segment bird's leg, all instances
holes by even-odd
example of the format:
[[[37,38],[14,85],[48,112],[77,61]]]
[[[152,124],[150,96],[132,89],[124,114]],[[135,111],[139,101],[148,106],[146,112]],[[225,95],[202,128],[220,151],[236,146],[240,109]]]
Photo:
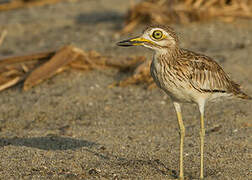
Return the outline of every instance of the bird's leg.
[[[201,141],[200,146],[201,159],[200,164],[200,179],[203,179],[204,177],[203,173],[204,168],[203,163],[204,165],[204,140],[205,134],[204,119],[204,106],[205,102],[200,102],[202,103],[199,103],[200,116],[201,124],[200,137]]]
[[[200,134],[201,142],[200,146],[201,152],[201,164],[200,162],[201,166],[200,169],[201,169],[200,174],[200,179],[203,179],[203,170],[204,166],[203,168],[204,153],[204,139],[205,135],[204,120],[204,116],[205,115],[201,114],[201,129]]]
[[[180,130],[180,170],[179,179],[182,180],[184,179],[183,166],[183,149],[184,143],[185,129],[182,118],[181,107],[180,109],[180,104],[176,102],[174,102],[174,106],[177,114],[178,123]]]

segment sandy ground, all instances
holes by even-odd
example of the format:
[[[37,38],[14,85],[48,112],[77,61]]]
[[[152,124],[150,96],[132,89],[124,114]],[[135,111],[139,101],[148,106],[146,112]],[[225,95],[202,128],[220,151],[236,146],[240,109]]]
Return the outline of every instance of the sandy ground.
[[[38,86],[27,92],[22,92],[22,86],[18,85],[0,93],[0,179],[175,179],[178,174],[179,146],[179,136],[176,118],[173,107],[169,98],[157,88],[150,91],[143,86],[136,86],[108,88],[109,85],[128,75],[114,70],[102,70],[83,73],[79,72],[66,72]],[[58,48],[63,45],[71,43],[85,50],[92,49],[104,54],[118,57],[133,54],[150,56],[151,52],[143,48],[122,48],[114,46],[116,41],[140,32],[141,28],[130,34],[118,38],[116,34],[123,25],[123,17],[129,6],[129,1],[107,0],[83,0],[74,3],[64,2],[49,6],[15,10],[0,13],[0,29],[8,30],[8,35],[0,49],[0,55],[12,55]],[[252,155],[251,134],[252,106],[251,102],[234,99],[207,105],[206,114],[205,179],[224,180],[247,180],[252,179]],[[201,52],[216,58],[225,70],[236,81],[242,84],[244,89],[248,94],[252,95],[252,22],[248,20],[240,20],[230,24],[215,22],[211,22],[174,27],[179,34],[182,47]],[[184,162],[186,179],[197,179],[199,175],[200,156],[199,151],[199,114],[196,105],[183,105],[184,122],[186,127],[185,154]]]

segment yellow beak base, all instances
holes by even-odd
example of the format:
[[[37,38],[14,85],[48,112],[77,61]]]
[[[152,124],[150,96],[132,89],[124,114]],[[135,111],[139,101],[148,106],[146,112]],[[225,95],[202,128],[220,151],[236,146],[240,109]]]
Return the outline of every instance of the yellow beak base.
[[[119,46],[123,46],[125,47],[130,46],[134,46],[143,45],[145,41],[146,42],[149,42],[147,39],[139,37],[135,38],[133,38],[126,40],[121,41],[116,44]]]

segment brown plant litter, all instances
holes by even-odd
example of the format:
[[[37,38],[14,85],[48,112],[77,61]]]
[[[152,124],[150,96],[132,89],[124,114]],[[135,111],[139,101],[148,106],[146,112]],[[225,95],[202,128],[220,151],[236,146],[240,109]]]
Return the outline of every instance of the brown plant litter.
[[[164,24],[179,23],[186,24],[192,22],[199,21],[203,21],[216,18],[226,21],[231,21],[238,17],[243,18],[252,18],[252,1],[248,0],[144,0],[139,3],[132,5],[127,14],[126,19],[126,25],[122,31],[122,33],[126,33],[133,30],[137,25],[141,23],[156,24]]]
[[[150,60],[146,60],[135,68],[134,71],[133,75],[119,82],[119,86],[123,87],[132,84],[139,84],[143,83],[147,85],[148,87],[148,89],[150,89],[156,86],[153,79],[152,78],[150,74],[150,68],[151,62]]]
[[[152,85],[153,81],[150,76],[149,71],[150,61],[146,61],[146,58],[142,56],[130,57],[123,59],[118,59],[114,60],[113,58],[100,55],[100,54],[94,51],[90,51],[86,52],[78,48],[69,45],[61,48],[57,51],[51,51],[45,52],[33,53],[29,55],[10,57],[5,58],[0,60],[0,91],[8,88],[24,80],[23,90],[28,90],[33,87],[42,82],[64,71],[73,69],[85,71],[89,70],[109,68],[115,68],[121,71],[129,71],[133,72],[133,75],[118,83],[112,84],[114,85],[125,86],[131,84],[147,83],[148,85]]]
[[[66,65],[71,62],[75,60],[80,56],[82,55],[82,51],[79,49],[71,46],[67,46],[62,48],[58,51],[56,53],[51,59],[37,68],[32,72],[30,74],[25,81],[23,89],[26,90],[27,90],[45,80],[49,78],[58,73],[62,72],[68,68],[64,65]]]

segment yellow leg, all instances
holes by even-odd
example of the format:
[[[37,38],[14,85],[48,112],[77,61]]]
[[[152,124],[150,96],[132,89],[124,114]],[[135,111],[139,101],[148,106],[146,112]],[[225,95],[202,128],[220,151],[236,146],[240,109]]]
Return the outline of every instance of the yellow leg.
[[[184,179],[183,166],[183,149],[184,143],[185,129],[182,118],[182,115],[180,105],[178,103],[174,102],[174,106],[177,114],[178,123],[180,130],[180,168],[179,179],[182,180]]]
[[[204,139],[205,135],[204,120],[204,114],[201,114],[201,127],[200,136],[201,142],[200,147],[201,157],[201,161],[200,165],[201,163],[200,170],[200,179],[203,179],[203,173],[204,165],[203,167],[204,159]]]

